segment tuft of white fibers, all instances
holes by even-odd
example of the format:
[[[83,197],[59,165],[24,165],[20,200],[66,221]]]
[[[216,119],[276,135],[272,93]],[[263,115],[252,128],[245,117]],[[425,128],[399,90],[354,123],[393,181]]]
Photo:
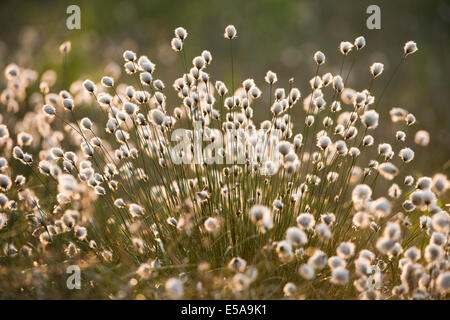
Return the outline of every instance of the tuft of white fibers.
[[[378,125],[379,118],[379,114],[374,110],[367,110],[369,111],[365,111],[361,118],[361,120],[368,130],[369,129],[375,129]]]
[[[316,90],[322,88],[323,84],[321,77],[317,76],[314,76],[310,81],[310,83],[311,89]]]
[[[182,50],[183,48],[183,43],[180,39],[176,38],[173,38],[171,41],[171,48],[176,52],[178,52]]]
[[[291,227],[287,229],[286,234],[286,240],[295,246],[302,246],[306,244],[308,240],[308,239],[304,231],[297,227]]]
[[[130,50],[126,50],[125,52],[124,50],[123,57],[125,61],[128,61],[132,62],[136,60],[137,60],[136,52],[135,54],[134,52]]]
[[[393,164],[390,162],[385,162],[378,165],[378,172],[387,180],[393,180],[395,176],[397,176],[399,172],[398,168]]]
[[[43,106],[43,111],[48,115],[52,116],[56,115],[56,109],[52,106],[48,104],[47,104]],[[0,137],[3,137],[7,135],[2,132],[3,131],[0,127]]]
[[[406,139],[406,133],[403,131],[397,131],[395,135],[396,140],[401,141],[405,141]]]
[[[385,237],[380,237],[377,241],[376,243],[376,247],[378,250],[380,252],[387,255],[394,247],[396,243],[394,240]]]
[[[410,186],[414,184],[414,177],[413,177],[409,175],[407,176],[405,176],[404,180],[404,184]]]
[[[87,92],[92,93],[94,92],[96,88],[94,83],[90,80],[86,80],[83,82],[83,86]]]
[[[440,195],[445,193],[450,187],[450,182],[445,174],[438,173],[433,176],[432,181],[432,190],[435,194]]]
[[[66,41],[64,42],[59,46],[59,50],[61,54],[66,55],[71,51],[71,43],[70,41]]]
[[[432,180],[430,177],[420,177],[417,179],[416,188],[422,190],[427,190],[431,188]]]
[[[313,270],[322,270],[327,264],[327,258],[326,254],[322,251],[318,249],[316,249],[312,256],[308,259],[308,265],[309,265],[315,269]]]
[[[244,272],[247,265],[246,261],[243,259],[239,257],[233,257],[230,261],[228,265],[228,268],[236,272]]]
[[[416,119],[414,115],[411,113],[410,113],[405,117],[405,121],[408,126],[410,126],[416,123]]]
[[[68,111],[72,111],[74,108],[74,101],[72,99],[68,98],[63,100],[63,107]]]
[[[234,25],[229,25],[225,28],[224,37],[227,39],[234,39],[237,35],[237,31]]]
[[[418,248],[413,246],[413,247],[408,248],[404,253],[404,257],[405,257],[414,262],[418,261],[421,257],[421,252]]]
[[[395,123],[401,121],[405,120],[406,117],[408,113],[405,109],[397,107],[395,107],[390,110],[391,121]]]
[[[307,264],[304,264],[299,267],[299,274],[306,280],[310,280],[314,279],[315,275],[315,271],[313,267]]]
[[[351,51],[353,47],[353,44],[350,42],[346,41],[342,41],[339,46],[339,48],[340,52],[344,55],[348,55]]]
[[[397,199],[401,196],[402,192],[402,191],[398,185],[394,183],[393,183],[389,189],[388,190],[388,194],[391,198],[396,199]]]
[[[161,126],[163,123],[165,118],[165,114],[159,109],[152,109],[150,112],[150,118],[153,123],[159,126]]]
[[[342,267],[341,268],[337,268],[333,270],[331,276],[331,280],[330,280],[333,284],[340,285],[345,285],[348,283],[349,279],[349,271],[346,269]]]
[[[450,271],[446,271],[439,274],[439,275],[436,279],[436,287],[439,293],[443,296],[448,295],[446,294],[450,293]]]
[[[424,257],[425,259],[428,263],[431,263],[439,261],[443,258],[445,254],[443,249],[439,246],[434,244],[429,244],[425,249]]]
[[[417,44],[413,41],[409,41],[407,42],[406,42],[403,49],[404,53],[405,56],[415,53],[418,49]]]
[[[420,130],[418,131],[417,131],[414,137],[414,142],[418,145],[425,147],[429,144],[430,140],[430,136],[428,132],[425,130]]]
[[[313,229],[315,224],[315,220],[313,215],[309,213],[301,213],[297,218],[296,220],[298,225],[301,229],[309,231]]]
[[[324,135],[317,139],[317,146],[324,151],[330,146],[332,142],[330,138],[328,136]]]
[[[431,220],[432,226],[434,231],[446,234],[450,231],[450,218],[448,213],[444,211],[441,211],[441,212],[434,214]]]
[[[411,162],[414,158],[414,152],[412,149],[408,148],[404,148],[399,151],[399,157],[406,163]]]
[[[184,294],[184,290],[182,282],[178,279],[174,278],[171,278],[166,281],[165,286],[166,293],[170,299],[174,300],[178,300],[183,298]]]
[[[77,226],[74,229],[75,237],[76,237],[80,240],[85,240],[87,237],[87,229],[85,227]]]
[[[283,241],[279,241],[276,246],[276,251],[281,261],[286,262],[290,261],[292,260],[294,256],[293,254],[292,247],[291,243],[285,240],[281,240]]]
[[[326,57],[325,59],[325,54],[322,52],[320,51],[318,51],[314,53],[314,57],[313,57],[316,64],[319,65],[323,65],[321,64],[325,63]]]
[[[231,284],[233,288],[238,291],[242,291],[247,290],[251,282],[251,279],[245,274],[241,273],[237,273],[233,276]]]
[[[272,214],[270,209],[268,207],[261,205],[255,205],[250,209],[249,214],[250,218],[253,223],[259,223],[264,221],[270,218]]]
[[[387,216],[391,213],[392,206],[390,202],[385,198],[381,197],[369,203],[369,212],[374,218],[378,219],[383,218]]]
[[[401,229],[398,223],[394,222],[388,222],[384,230],[384,231],[383,235],[388,238],[395,241],[399,241],[401,236]]]
[[[360,50],[365,47],[366,43],[366,41],[364,37],[362,36],[360,36],[355,39],[354,44],[358,51],[359,50]]]
[[[286,141],[281,141],[278,145],[278,151],[284,156],[286,156],[293,148],[292,144],[290,142]]]
[[[271,84],[271,85],[276,83],[277,81],[277,74],[273,72],[270,69],[266,74],[264,80],[265,78],[266,83]]]
[[[129,206],[129,210],[131,215],[134,217],[143,216],[144,214],[143,208],[137,204],[133,203],[132,202]]]
[[[181,27],[177,27],[174,31],[175,36],[182,41],[183,41],[187,38],[188,34],[188,33],[185,28]]]
[[[444,246],[447,242],[447,238],[443,233],[435,232],[434,232],[431,237],[430,242],[431,243],[441,246]]]
[[[7,176],[3,174],[0,174],[0,190],[4,191],[8,191],[11,188],[12,184],[10,177]]]
[[[287,282],[283,288],[283,292],[285,296],[290,297],[294,295],[296,293],[297,289],[296,285],[294,283],[290,282]]]
[[[147,72],[143,72],[139,74],[140,81],[144,86],[148,86],[152,83],[153,79],[151,73]]]
[[[374,144],[374,140],[373,136],[369,135],[365,135],[367,136],[364,136],[362,143],[363,143],[363,146],[368,147],[373,145]]]
[[[114,82],[113,78],[108,76],[103,76],[101,80],[101,84],[105,87],[112,87],[114,86]]]
[[[327,241],[331,239],[332,238],[332,234],[330,229],[328,225],[325,223],[322,223],[318,224],[315,231],[320,239],[323,241]]]
[[[86,130],[91,130],[92,128],[92,123],[90,119],[86,117],[84,117],[80,122],[82,128]]]
[[[212,54],[207,50],[203,50],[201,54],[201,55],[207,64],[210,64],[212,60]]]
[[[338,247],[336,250],[337,255],[342,258],[345,259],[347,259],[353,256],[354,254],[355,249],[355,245],[351,242],[342,242]]]
[[[376,78],[382,74],[384,70],[384,64],[376,62],[370,66],[370,71],[374,79],[375,78]]]
[[[361,208],[363,208],[367,201],[369,201],[372,195],[372,190],[368,185],[364,184],[360,184],[356,186],[355,187],[352,192],[352,200],[354,204],[356,209]]]
[[[346,264],[346,262],[342,257],[338,256],[333,256],[328,259],[328,266],[333,270],[337,268],[341,268],[341,267],[345,268]]]
[[[153,272],[153,268],[147,263],[142,263],[138,268],[136,271],[136,274],[139,275],[140,278],[146,280],[150,279],[151,276]]]
[[[210,217],[205,220],[204,225],[207,232],[210,233],[214,234],[218,232],[220,229],[220,222],[217,218],[211,217]]]
[[[344,82],[341,76],[338,75],[333,77],[333,89],[337,92],[339,93],[343,91],[344,87]]]

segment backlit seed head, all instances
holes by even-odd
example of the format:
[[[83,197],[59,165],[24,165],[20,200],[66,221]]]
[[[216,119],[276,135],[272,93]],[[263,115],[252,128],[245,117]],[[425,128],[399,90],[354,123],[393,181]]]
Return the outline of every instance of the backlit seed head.
[[[404,148],[399,151],[399,157],[406,163],[411,162],[414,158],[414,152],[412,149],[408,148]]]
[[[104,87],[110,87],[114,86],[114,82],[113,78],[107,76],[103,76],[105,77],[102,77],[101,82]]]
[[[353,44],[347,41],[344,41],[340,43],[339,48],[340,52],[344,55],[348,55],[352,49],[353,48]]]
[[[360,50],[365,47],[366,43],[366,41],[364,37],[362,36],[360,36],[355,39],[354,44],[358,51],[359,50]]]
[[[233,39],[237,36],[237,32],[236,28],[232,25],[228,25],[225,29],[224,36],[226,39]]]
[[[382,74],[384,69],[384,65],[381,63],[375,62],[377,63],[373,63],[370,67],[370,71],[373,77],[376,78]]]
[[[124,50],[123,57],[125,61],[133,62],[137,60],[136,52],[135,54],[134,52],[130,50],[126,50],[125,52]]]
[[[94,92],[96,88],[94,83],[90,80],[86,80],[83,82],[83,86],[87,92],[92,93]]]
[[[173,38],[171,41],[171,48],[176,52],[178,52],[182,50],[183,48],[183,42],[178,38]]]
[[[304,231],[297,227],[291,227],[287,229],[286,234],[286,240],[295,246],[302,246],[306,244],[308,240],[306,235]]]
[[[269,70],[270,71],[267,71],[265,78],[264,78],[267,83],[270,84],[275,84],[277,81],[277,77],[276,73],[273,72]]]
[[[167,294],[170,299],[177,300],[183,298],[184,294],[184,290],[182,282],[178,279],[174,278],[171,278],[166,281],[165,285],[165,289]]]
[[[414,138],[414,142],[419,145],[423,147],[427,146],[429,144],[430,140],[430,136],[428,132],[424,130],[421,130],[417,131]]]
[[[187,37],[188,36],[188,32],[182,27],[177,27],[174,31],[175,36],[182,41],[184,41]]]
[[[369,129],[374,129],[378,126],[379,114],[374,110],[369,110],[365,112],[361,118],[361,120],[368,130]]]
[[[314,61],[315,61],[317,65],[323,65],[321,64],[325,63],[325,56],[323,52],[319,51],[317,51],[316,53],[315,51],[314,57]]]
[[[415,53],[418,50],[417,45],[414,41],[409,41],[407,42],[406,42],[403,49],[404,51],[404,55],[407,56],[407,55]]]
[[[66,55],[71,51],[71,42],[69,41],[67,41],[63,43],[59,46],[59,50],[61,54]]]

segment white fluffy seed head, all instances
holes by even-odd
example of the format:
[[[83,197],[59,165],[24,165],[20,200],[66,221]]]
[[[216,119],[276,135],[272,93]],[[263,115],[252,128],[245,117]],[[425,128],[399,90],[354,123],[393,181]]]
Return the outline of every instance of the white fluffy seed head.
[[[347,41],[344,41],[340,43],[339,48],[340,52],[344,55],[348,55],[352,49],[353,48],[353,44]]]
[[[188,34],[188,33],[185,28],[181,27],[177,27],[174,31],[175,36],[182,41],[183,41],[187,38]]]
[[[124,50],[123,57],[125,61],[128,61],[132,62],[135,61],[137,58],[136,53],[134,53],[134,52],[130,50],[126,50],[125,52]]]
[[[182,50],[183,48],[183,42],[178,38],[173,38],[171,41],[171,48],[176,52],[178,52]]]
[[[237,32],[236,28],[232,25],[228,25],[225,29],[224,36],[226,39],[233,39],[237,36]]]
[[[317,65],[323,65],[321,64],[325,63],[325,54],[323,52],[319,51],[318,51],[316,52],[315,52],[314,56],[314,60]]]
[[[418,131],[417,131],[414,138],[414,142],[418,145],[424,147],[428,145],[430,141],[430,136],[428,132],[424,130],[420,130]]]
[[[265,78],[264,78],[267,83],[269,84],[273,84],[277,82],[277,74],[273,72],[270,70],[268,71],[267,72]]]
[[[92,129],[92,123],[90,119],[86,117],[84,117],[83,119],[82,117],[81,123],[81,127],[84,129],[88,130]]]
[[[413,41],[409,41],[407,42],[406,42],[403,49],[404,49],[404,55],[407,56],[407,55],[415,53],[418,49],[417,44]]]
[[[379,118],[379,114],[374,110],[368,110],[367,112],[366,110],[361,118],[361,120],[368,130],[369,129],[375,129],[378,125]]]
[[[354,44],[358,51],[359,50],[360,50],[365,47],[366,43],[366,41],[364,37],[362,36],[360,36],[355,39]]]
[[[411,162],[414,158],[414,152],[412,149],[408,148],[404,148],[399,151],[399,157],[406,163]]]
[[[375,78],[376,78],[382,74],[384,70],[384,64],[376,62],[377,63],[373,63],[370,67],[370,71],[374,79]]]
[[[110,87],[114,86],[114,82],[113,78],[112,78],[108,76],[104,76],[103,78],[102,76],[101,82],[104,87]]]
[[[287,229],[286,234],[286,240],[295,246],[302,246],[306,244],[308,240],[306,235],[304,231],[297,227],[291,227]]]
[[[89,93],[93,93],[94,92],[96,88],[94,83],[90,80],[86,80],[83,82],[83,86],[87,92],[88,91]]]

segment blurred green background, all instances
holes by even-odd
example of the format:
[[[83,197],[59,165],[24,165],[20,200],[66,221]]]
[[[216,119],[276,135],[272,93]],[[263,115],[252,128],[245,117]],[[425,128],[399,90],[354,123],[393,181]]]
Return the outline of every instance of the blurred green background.
[[[234,43],[236,62],[236,82],[252,77],[268,97],[263,78],[268,68],[278,73],[279,86],[287,87],[288,79],[294,77],[304,98],[309,94],[308,81],[316,71],[311,57],[316,50],[324,51],[328,60],[322,71],[338,73],[342,57],[337,48],[340,41],[347,40],[352,42],[359,35],[366,36],[367,46],[357,58],[347,86],[360,90],[369,86],[369,65],[374,62],[385,63],[385,72],[371,91],[378,96],[401,57],[404,43],[409,40],[417,41],[419,51],[408,59],[396,76],[378,108],[382,118],[387,119],[390,108],[400,106],[415,114],[418,120],[416,128],[410,131],[409,143],[416,129],[427,129],[431,135],[431,142],[427,150],[413,144],[416,154],[415,166],[427,175],[437,170],[449,173],[450,146],[449,69],[449,42],[450,2],[437,0],[419,1],[347,1],[298,1],[283,0],[237,1],[177,1],[161,0],[121,1],[87,1],[2,1],[0,8],[0,64],[1,68],[13,61],[24,67],[34,68],[40,72],[50,68],[60,72],[62,59],[58,51],[59,44],[66,40],[72,41],[72,51],[69,56],[67,78],[71,80],[90,78],[98,82],[106,64],[111,61],[121,64],[123,49],[130,49],[149,56],[157,65],[156,77],[161,78],[169,88],[182,71],[180,62],[170,48],[174,27],[183,26],[188,30],[189,36],[185,43],[185,49],[189,60],[206,48],[212,52],[213,62],[208,71],[214,80],[230,81],[229,43],[223,39],[224,26],[234,24],[238,31],[238,40]],[[67,30],[66,25],[66,7],[75,3],[81,7],[81,30]],[[381,9],[381,30],[368,30],[366,26],[367,6],[377,4]],[[269,117],[269,108],[255,109],[256,121]],[[346,59],[343,76],[347,74],[353,55]],[[168,101],[169,110],[178,105],[179,101],[174,98]],[[294,120],[303,122],[304,112],[296,112]],[[390,121],[384,121],[383,127],[392,125]],[[0,86],[4,87],[3,79]]]

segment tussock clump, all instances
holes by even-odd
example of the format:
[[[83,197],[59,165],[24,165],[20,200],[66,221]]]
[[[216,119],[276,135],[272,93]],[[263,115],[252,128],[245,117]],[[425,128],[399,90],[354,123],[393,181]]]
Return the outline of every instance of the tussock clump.
[[[79,265],[84,275],[79,297],[110,298],[282,298],[441,299],[449,295],[449,239],[450,219],[446,205],[450,184],[444,172],[421,177],[414,165],[415,158],[424,156],[421,149],[430,143],[431,134],[424,130],[415,131],[419,123],[413,114],[401,107],[384,108],[378,86],[392,72],[377,62],[364,69],[371,87],[349,86],[347,69],[341,68],[341,74],[331,74],[324,52],[310,53],[317,71],[304,86],[307,92],[300,92],[293,78],[287,80],[268,70],[264,78],[238,79],[233,47],[240,44],[237,29],[229,24],[222,34],[230,46],[231,79],[219,80],[209,73],[209,66],[216,62],[208,49],[186,58],[185,46],[189,45],[188,31],[181,27],[175,29],[171,45],[183,64],[182,74],[170,84],[159,79],[161,70],[146,56],[130,50],[123,52],[123,78],[118,64],[107,65],[107,75],[76,81],[66,88],[60,86],[54,70],[41,75],[12,63],[5,68],[6,87],[1,94],[2,112],[0,127],[0,271],[0,297],[66,298],[69,291],[54,283],[65,277],[67,265]],[[352,41],[342,41],[335,53],[345,62],[365,48],[366,39],[359,37]],[[399,53],[402,61],[409,61],[418,49],[410,40]],[[271,116],[258,124],[252,117],[264,109]],[[71,43],[65,42],[59,49],[66,59],[70,59]],[[397,129],[390,133],[391,124],[381,122],[388,114]],[[293,113],[300,113],[305,120],[293,121]],[[35,93],[30,92],[39,77]]]

